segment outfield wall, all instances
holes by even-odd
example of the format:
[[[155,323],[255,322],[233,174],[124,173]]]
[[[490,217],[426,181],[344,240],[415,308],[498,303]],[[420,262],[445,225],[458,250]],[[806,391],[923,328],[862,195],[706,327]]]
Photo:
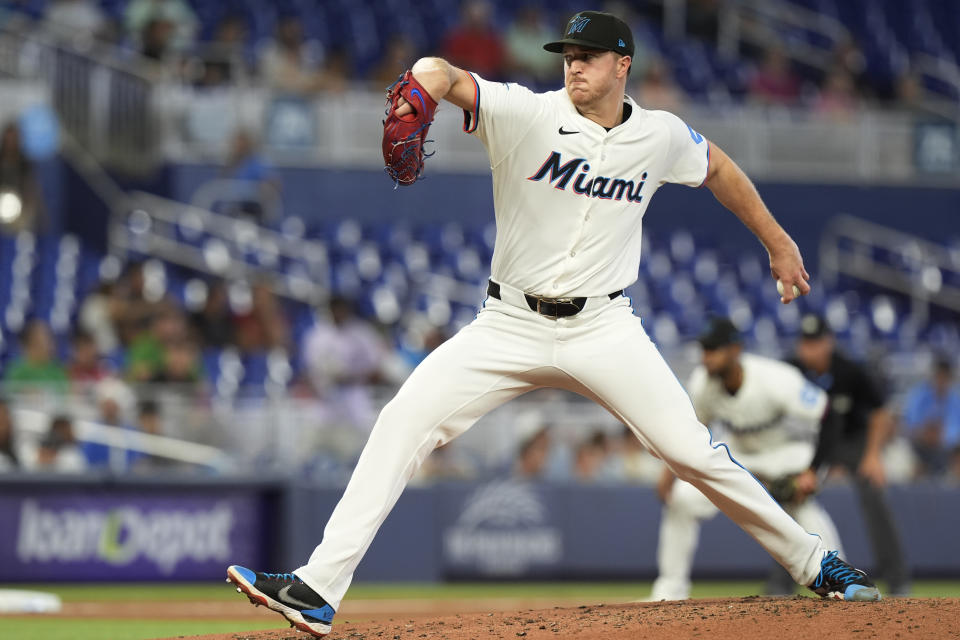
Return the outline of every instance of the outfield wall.
[[[237,563],[278,570],[293,569],[308,558],[341,491],[275,482],[240,483],[228,481],[190,482],[133,481],[29,477],[6,479],[0,487],[0,582],[37,581],[209,580],[221,578],[226,564]],[[499,480],[480,484],[459,484],[407,490],[383,527],[357,572],[357,580],[526,579],[651,578],[655,573],[655,554],[660,508],[651,488],[532,485]],[[889,498],[899,520],[909,560],[917,577],[960,577],[960,554],[955,541],[960,525],[960,488],[929,485],[890,488]],[[771,563],[761,548],[722,515],[704,524],[695,564],[700,577],[756,577],[765,575]],[[853,490],[839,486],[826,489],[820,498],[836,521],[849,557],[856,566],[872,567],[873,559]]]

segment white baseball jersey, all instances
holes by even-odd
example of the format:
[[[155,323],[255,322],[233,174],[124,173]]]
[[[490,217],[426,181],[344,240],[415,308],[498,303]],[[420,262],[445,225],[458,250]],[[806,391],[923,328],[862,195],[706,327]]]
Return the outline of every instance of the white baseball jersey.
[[[699,186],[708,174],[709,144],[673,114],[643,110],[626,96],[630,116],[609,131],[577,113],[565,90],[536,94],[517,84],[489,83],[473,75],[477,90],[474,105],[465,112],[465,128],[486,144],[492,169],[497,232],[491,277],[501,285],[500,295],[488,299],[473,321],[431,353],[413,372],[379,416],[343,496],[328,521],[322,542],[296,574],[336,610],[348,588],[357,565],[410,478],[433,450],[465,432],[477,419],[509,400],[536,388],[561,388],[596,400],[629,426],[647,448],[710,499],[759,542],[803,585],[817,577],[824,552],[820,539],[807,534],[723,448],[711,446],[710,434],[698,421],[692,404],[624,297],[607,295],[636,281],[639,268],[642,218],[654,191],[666,181]],[[588,297],[580,312],[568,317],[545,317],[529,307],[522,291],[549,297]]]
[[[598,296],[628,287],[637,279],[641,250],[641,221],[654,192],[667,181],[697,187],[705,181],[709,162],[709,143],[671,112],[642,110],[628,95],[629,117],[610,131],[578,113],[565,89],[537,94],[518,84],[489,82],[471,73],[477,88],[474,109],[465,112],[464,130],[476,135],[486,146],[491,162],[497,234],[491,269],[492,280],[547,297]]]
[[[739,359],[744,372],[741,387],[731,396],[719,378],[709,376],[702,365],[696,368],[691,375],[687,389],[699,418],[704,424],[721,423],[726,435],[725,440],[749,470],[769,478],[800,471],[808,467],[813,458],[815,447],[813,436],[819,430],[819,422],[827,407],[828,397],[824,391],[807,380],[795,367],[780,361],[745,353]],[[807,430],[806,438],[799,437],[798,428]]]
[[[827,394],[806,380],[798,370],[783,362],[750,354],[742,354],[740,360],[743,371],[742,384],[735,394],[728,393],[720,379],[709,377],[703,365],[695,369],[688,384],[688,391],[699,419],[706,424],[722,423],[725,442],[739,463],[763,480],[773,480],[780,476],[799,472],[809,467],[815,448],[814,442],[797,429],[805,425],[808,437],[814,434],[827,405]],[[688,598],[691,590],[690,578],[702,521],[713,517],[719,509],[696,488],[687,482],[677,481],[672,488],[661,519],[657,555],[659,575],[653,586],[651,600],[675,600]],[[799,504],[789,504],[784,507],[808,533],[817,533],[827,548],[842,550],[840,537],[829,514],[812,497]]]

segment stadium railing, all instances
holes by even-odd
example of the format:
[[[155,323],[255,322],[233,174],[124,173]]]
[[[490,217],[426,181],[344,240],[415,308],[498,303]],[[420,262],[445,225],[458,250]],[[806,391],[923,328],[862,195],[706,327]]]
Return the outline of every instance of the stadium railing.
[[[930,316],[930,305],[936,305],[960,314],[960,261],[946,245],[939,244],[850,215],[837,216],[829,225],[820,243],[820,264],[823,278],[832,287],[836,287],[841,276],[847,276],[908,297],[911,301],[911,315],[914,322],[922,327]]]

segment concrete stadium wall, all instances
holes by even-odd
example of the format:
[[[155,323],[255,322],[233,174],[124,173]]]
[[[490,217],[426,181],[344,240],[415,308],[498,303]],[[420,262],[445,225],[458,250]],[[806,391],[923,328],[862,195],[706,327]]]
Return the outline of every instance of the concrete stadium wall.
[[[0,581],[219,580],[227,564],[237,563],[286,571],[305,563],[317,542],[342,490],[279,482],[162,481],[22,476],[6,478],[0,488]],[[355,574],[358,581],[430,581],[446,579],[642,579],[654,577],[660,506],[650,488],[535,485],[498,480],[486,483],[445,485],[407,490],[385,523]],[[960,577],[960,556],[955,541],[960,525],[960,487],[917,485],[889,488],[889,499],[899,522],[908,559],[917,577]],[[772,563],[763,550],[723,515],[704,524],[695,563],[696,577],[763,577]],[[872,568],[873,556],[852,489],[836,485],[819,497],[836,521],[850,560],[857,566]]]

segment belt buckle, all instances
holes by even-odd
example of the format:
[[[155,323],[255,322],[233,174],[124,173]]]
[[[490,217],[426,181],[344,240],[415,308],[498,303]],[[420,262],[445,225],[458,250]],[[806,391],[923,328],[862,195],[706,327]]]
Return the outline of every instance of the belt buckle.
[[[536,296],[537,302],[537,313],[545,317],[555,319],[559,319],[559,308],[561,304],[572,304],[572,298],[545,298],[540,296]],[[545,313],[541,308],[541,303],[552,304],[553,306],[553,314]]]

